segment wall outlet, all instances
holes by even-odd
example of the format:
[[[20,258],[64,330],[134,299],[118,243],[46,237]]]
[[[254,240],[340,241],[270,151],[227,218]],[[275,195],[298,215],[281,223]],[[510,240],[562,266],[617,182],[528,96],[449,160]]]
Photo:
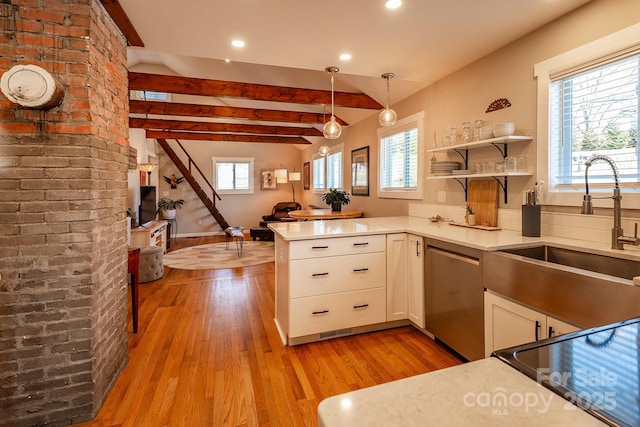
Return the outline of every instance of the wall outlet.
[[[446,192],[444,191],[438,191],[437,194],[437,201],[443,203],[447,202],[446,201]]]
[[[202,225],[202,219],[198,219],[197,222],[198,225]]]

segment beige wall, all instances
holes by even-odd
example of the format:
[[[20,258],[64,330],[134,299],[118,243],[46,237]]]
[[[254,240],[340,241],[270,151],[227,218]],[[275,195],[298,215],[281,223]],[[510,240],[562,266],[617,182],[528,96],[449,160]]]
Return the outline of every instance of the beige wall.
[[[493,122],[515,122],[518,133],[535,134],[536,83],[533,76],[533,67],[536,63],[636,23],[640,14],[640,3],[636,0],[602,0],[592,2],[572,13],[567,15],[452,74],[393,106],[400,118],[425,110],[425,132],[427,149],[433,148],[433,132],[443,136],[446,125],[481,119]],[[350,188],[350,151],[363,146],[370,145],[371,177],[371,197],[353,197],[351,207],[364,210],[368,216],[405,215],[410,201],[383,199],[376,198],[377,166],[378,154],[376,133],[378,126],[376,114],[370,118],[350,127],[336,143],[345,143],[345,187]],[[424,202],[437,203],[437,190],[446,191],[447,204],[464,205],[464,195],[460,185],[452,180],[427,181]],[[514,208],[520,206],[522,190],[531,188],[536,178],[512,178],[509,182],[509,201],[507,207]],[[528,162],[528,168],[533,171],[535,167],[536,139],[530,144],[510,144],[509,155],[526,155]],[[481,161],[498,159],[499,154],[496,149],[489,147],[483,149],[470,151],[470,164]],[[509,108],[489,113],[483,113],[492,101],[503,97],[509,99],[513,105]],[[317,147],[305,149],[303,161],[310,159]],[[438,160],[445,160],[445,154],[438,153]],[[449,155],[450,160],[459,160],[458,155]],[[424,157],[427,164],[431,158],[430,154]],[[499,206],[505,207],[502,199]]]

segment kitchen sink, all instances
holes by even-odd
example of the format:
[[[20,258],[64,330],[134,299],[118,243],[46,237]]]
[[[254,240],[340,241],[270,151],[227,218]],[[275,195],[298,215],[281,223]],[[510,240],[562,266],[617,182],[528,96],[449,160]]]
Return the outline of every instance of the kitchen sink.
[[[640,262],[633,260],[620,258],[553,246],[545,245],[536,246],[534,247],[503,250],[505,252],[525,257],[589,271],[631,280],[635,277],[640,275]]]
[[[551,245],[539,245],[533,247],[484,252],[483,282],[484,287],[513,300],[581,328],[595,327],[640,316],[640,287],[633,285],[633,277],[640,276],[640,262],[632,259],[587,252],[582,250]]]

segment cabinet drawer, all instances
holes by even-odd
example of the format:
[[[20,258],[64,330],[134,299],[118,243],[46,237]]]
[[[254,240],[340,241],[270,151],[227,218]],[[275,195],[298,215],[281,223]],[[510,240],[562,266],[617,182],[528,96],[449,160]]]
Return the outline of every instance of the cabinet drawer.
[[[290,298],[296,298],[303,297],[385,286],[386,282],[386,260],[384,252],[377,252],[354,255],[349,255],[326,258],[316,258],[293,260],[290,264]]]
[[[380,252],[385,250],[385,235],[365,235],[361,237],[348,237],[292,241],[290,244],[290,259],[299,259],[343,255],[347,255],[361,253]]]
[[[291,311],[289,337],[298,337],[341,329],[385,322],[386,318],[386,288],[380,288],[346,292],[335,294],[294,299],[289,302]]]

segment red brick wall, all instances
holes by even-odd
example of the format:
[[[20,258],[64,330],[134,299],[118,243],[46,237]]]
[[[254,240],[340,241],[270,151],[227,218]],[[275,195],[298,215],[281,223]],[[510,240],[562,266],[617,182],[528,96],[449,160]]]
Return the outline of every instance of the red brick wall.
[[[64,97],[60,105],[46,111],[24,109],[0,95],[0,412],[0,426],[65,425],[90,419],[96,413],[125,363],[127,346],[126,219],[128,112],[125,41],[98,0],[0,0],[0,75],[17,64],[35,64],[49,71],[64,86]]]

